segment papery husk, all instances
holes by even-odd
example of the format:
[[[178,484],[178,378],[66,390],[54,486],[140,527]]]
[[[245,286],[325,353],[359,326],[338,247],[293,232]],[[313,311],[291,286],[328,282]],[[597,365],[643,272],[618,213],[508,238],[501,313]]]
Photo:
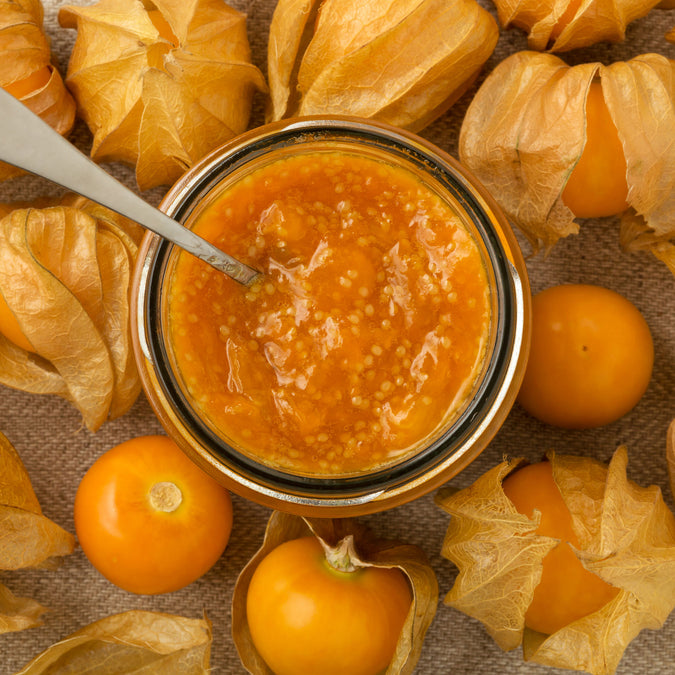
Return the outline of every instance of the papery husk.
[[[0,583],[0,634],[11,632],[15,632],[39,626],[43,623],[41,616],[49,610],[33,599],[16,597],[7,587]]]
[[[366,3],[356,0],[279,0],[271,22],[268,51],[268,77],[270,88],[270,104],[267,111],[267,122],[295,116],[345,114],[373,119],[416,131],[423,128],[448,109],[469,87],[493,51],[498,38],[498,27],[493,17],[474,0],[377,0]]]
[[[549,454],[555,480],[570,511],[580,547],[574,551],[585,567],[619,590],[615,598],[599,610],[547,636],[525,628],[524,617],[541,574],[541,561],[558,542],[554,539],[535,534],[539,521],[538,513],[531,519],[517,512],[501,487],[502,480],[521,463],[520,459],[506,460],[482,476],[470,487],[452,494],[438,493],[436,502],[452,516],[441,553],[460,569],[456,582],[444,599],[447,604],[481,621],[501,648],[508,651],[522,644],[525,660],[556,667],[586,671],[594,675],[606,675],[615,671],[629,642],[644,628],[659,629],[675,606],[675,518],[665,505],[660,489],[655,486],[641,488],[626,477],[627,450],[620,446],[608,466],[589,458]]]
[[[193,619],[164,613],[136,610],[113,615],[99,620],[77,631],[38,655],[16,675],[41,675],[61,673],[87,673],[93,675],[132,675],[136,673],[146,675],[207,675],[210,671],[210,655],[212,639],[212,628],[209,619]]]
[[[258,675],[274,675],[254,646],[247,623],[246,610],[246,598],[251,579],[260,562],[275,548],[287,541],[310,535],[318,537],[325,546],[334,547],[348,537],[352,537],[357,555],[349,558],[356,567],[373,567],[398,568],[408,577],[413,593],[413,601],[400,635],[394,657],[386,671],[386,675],[405,675],[413,672],[420,655],[425,634],[435,616],[438,600],[438,583],[434,572],[421,549],[412,545],[376,538],[368,528],[353,519],[329,519],[305,518],[275,511],[269,519],[262,546],[242,570],[235,585],[232,603],[232,635],[242,663],[248,672]]]
[[[33,73],[46,67],[52,72],[47,83],[19,99],[31,110],[61,134],[65,136],[71,131],[75,118],[75,101],[67,90],[57,69],[50,63],[51,55],[49,42],[43,30],[43,8],[39,0],[0,0],[0,87],[4,88],[27,78]],[[8,164],[0,163],[0,181],[22,174],[22,171]]]
[[[601,42],[622,42],[625,38],[626,26],[633,21],[647,14],[654,7],[659,4],[659,0],[549,0],[545,3],[538,0],[494,0],[501,25],[505,28],[516,26],[527,31],[529,49],[541,51],[561,52],[589,46]],[[568,9],[574,12],[570,17],[565,15]],[[572,8],[578,3],[578,7],[575,12]]]
[[[675,275],[675,240],[670,233],[658,235],[646,225],[643,219],[633,212],[627,212],[621,216],[620,233],[620,245],[626,252],[648,251],[667,266],[673,275]]]
[[[60,557],[70,554],[74,548],[74,537],[44,515],[31,484],[30,478],[17,452],[7,438],[0,432],[0,539],[3,543],[0,547],[0,570],[15,570],[28,567],[54,567]]]
[[[142,190],[173,183],[187,169],[212,150],[247,128],[255,89],[266,91],[264,77],[250,61],[250,50],[246,32],[246,17],[220,0],[155,0],[146,6],[139,0],[102,0],[88,7],[64,6],[58,11],[61,26],[77,29],[78,33],[69,63],[66,81],[77,101],[80,113],[94,135],[91,156],[95,161],[119,161],[135,165],[137,183]],[[156,8],[168,24],[176,39],[176,45],[161,36],[147,12]]]
[[[667,434],[666,453],[670,487],[672,496],[675,496],[675,419],[673,419],[669,426]]]
[[[673,43],[675,43],[675,26],[672,30],[667,33],[665,37],[669,41]]]
[[[6,437],[0,432],[0,570],[11,571],[23,568],[51,568],[57,565],[61,557],[73,553],[75,542],[74,536],[63,529],[44,515],[34,491],[27,471],[18,453]],[[42,624],[40,617],[47,609],[32,599],[15,597],[8,588],[0,583],[0,633],[22,630]]]
[[[657,54],[646,54],[607,66],[598,62],[570,67],[555,55],[524,50],[503,60],[485,80],[468,108],[460,133],[459,148],[460,159],[494,195],[509,217],[525,233],[536,253],[543,245],[547,250],[561,238],[579,231],[573,212],[562,202],[562,193],[568,178],[582,153],[585,141],[585,98],[593,78],[600,78],[606,102],[622,143],[627,164],[628,202],[630,208],[658,238],[670,240],[675,236],[675,62]]]
[[[0,220],[0,291],[37,354],[23,350],[0,334],[0,383],[35,394],[55,394],[72,402],[82,414],[85,425],[94,432],[108,419],[119,417],[129,410],[140,392],[140,382],[131,347],[129,301],[132,270],[141,233],[139,226],[81,197],[66,195],[55,207],[14,209]]]

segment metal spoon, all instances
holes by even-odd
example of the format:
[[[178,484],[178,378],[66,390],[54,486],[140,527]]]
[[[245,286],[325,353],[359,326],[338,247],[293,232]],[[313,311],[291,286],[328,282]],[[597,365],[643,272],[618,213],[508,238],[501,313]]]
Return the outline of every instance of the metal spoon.
[[[233,258],[145,201],[97,165],[10,94],[0,88],[0,160],[45,178],[112,210],[174,243],[244,285],[250,285],[260,272]]]

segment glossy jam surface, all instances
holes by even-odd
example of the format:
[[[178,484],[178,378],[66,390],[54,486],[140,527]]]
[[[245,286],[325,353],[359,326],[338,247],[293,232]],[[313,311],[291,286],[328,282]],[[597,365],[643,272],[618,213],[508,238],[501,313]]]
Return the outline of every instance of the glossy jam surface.
[[[480,250],[454,210],[407,170],[348,153],[314,152],[282,159],[261,167],[228,188],[198,214],[195,231],[264,273],[261,281],[246,289],[192,256],[180,254],[169,283],[169,335],[177,368],[196,407],[235,447],[267,464],[303,474],[336,475],[361,472],[387,463],[415,450],[446,423],[467,399],[481,369],[489,337],[490,293]]]

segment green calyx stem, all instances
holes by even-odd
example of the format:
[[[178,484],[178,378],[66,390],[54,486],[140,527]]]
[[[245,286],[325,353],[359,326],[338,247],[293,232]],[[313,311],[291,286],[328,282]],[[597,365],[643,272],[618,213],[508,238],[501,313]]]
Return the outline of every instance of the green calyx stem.
[[[352,573],[362,569],[362,565],[356,552],[353,535],[348,535],[333,546],[328,545],[323,539],[318,538],[323,548],[328,565],[336,571],[344,573]]]

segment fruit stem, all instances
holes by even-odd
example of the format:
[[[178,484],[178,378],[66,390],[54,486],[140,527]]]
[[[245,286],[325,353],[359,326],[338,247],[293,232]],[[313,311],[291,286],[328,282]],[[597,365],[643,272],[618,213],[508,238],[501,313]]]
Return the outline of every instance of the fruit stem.
[[[149,494],[149,500],[151,505],[155,510],[170,513],[174,511],[181,505],[183,496],[181,490],[175,483],[165,481],[156,483],[152,487]]]
[[[334,546],[329,545],[319,537],[319,540],[324,550],[327,562],[334,569],[340,572],[349,573],[357,571],[361,566],[354,563],[358,558],[354,543],[354,539],[353,535],[347,535]]]

